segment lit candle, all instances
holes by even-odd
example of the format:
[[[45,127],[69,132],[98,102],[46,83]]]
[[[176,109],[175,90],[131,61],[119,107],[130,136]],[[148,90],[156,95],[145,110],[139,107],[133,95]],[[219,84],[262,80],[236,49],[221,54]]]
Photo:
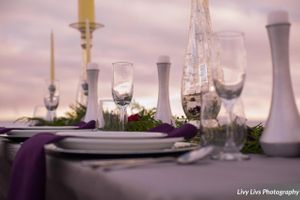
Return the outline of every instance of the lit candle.
[[[78,21],[81,22],[85,22],[87,18],[88,19],[90,23],[91,22],[93,23],[95,21],[94,10],[94,0],[78,0]]]
[[[90,25],[88,19],[86,19],[85,24],[85,28],[86,44],[86,64],[88,64],[90,62],[91,58],[90,52],[92,51],[90,51],[91,47],[91,40],[90,35],[91,37],[90,32]]]
[[[53,31],[51,31],[50,38],[50,50],[51,48],[50,53],[50,78],[51,82],[53,82],[55,78],[55,71],[54,56],[54,36]]]

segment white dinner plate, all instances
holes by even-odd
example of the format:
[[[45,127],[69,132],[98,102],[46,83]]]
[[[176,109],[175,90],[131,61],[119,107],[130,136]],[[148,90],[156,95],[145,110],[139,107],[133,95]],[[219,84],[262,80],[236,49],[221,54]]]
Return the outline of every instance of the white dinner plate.
[[[45,145],[45,148],[46,152],[54,155],[61,156],[72,156],[76,158],[80,157],[85,158],[99,157],[102,158],[115,158],[136,157],[142,157],[147,156],[145,157],[151,156],[149,157],[166,156],[173,156],[184,153],[188,151],[194,150],[198,146],[192,145],[181,148],[176,148],[175,145],[170,148],[160,149],[138,150],[140,151],[132,150],[123,151],[111,150],[113,151],[107,150],[94,150],[72,149],[66,149],[58,146],[57,143],[53,143],[55,144],[51,144]]]
[[[165,149],[173,147],[176,142],[183,141],[183,138],[163,138],[141,139],[105,139],[85,138],[66,138],[56,143],[57,146],[66,149],[89,150],[108,151],[110,152],[114,151],[118,152],[123,151],[137,151],[154,150]]]
[[[8,132],[7,135],[14,137],[22,137],[26,138],[31,137],[39,133],[44,132],[49,132],[53,133],[67,131],[71,131],[68,129],[34,129],[32,130],[13,130]],[[74,132],[86,131],[86,129],[82,130],[84,129],[77,129],[75,130],[71,130]]]
[[[5,126],[5,128],[9,128],[21,130],[70,130],[78,128],[78,126],[22,126],[18,125],[20,126],[16,126],[10,125],[12,126]]]
[[[0,138],[8,139],[9,140],[15,142],[23,142],[30,137],[28,136],[19,136],[9,135],[6,133],[2,134],[0,134]]]
[[[168,134],[157,132],[140,132],[120,131],[83,131],[79,132],[73,131],[66,131],[62,132],[57,132],[56,134],[58,135],[69,136],[87,138],[93,138],[120,139],[133,139],[152,138],[160,138],[168,136],[166,135]]]

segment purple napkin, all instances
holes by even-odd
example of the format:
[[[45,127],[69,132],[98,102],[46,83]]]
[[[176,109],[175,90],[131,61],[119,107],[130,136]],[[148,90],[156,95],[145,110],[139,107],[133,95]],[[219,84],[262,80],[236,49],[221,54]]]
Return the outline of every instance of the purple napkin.
[[[66,137],[63,136],[59,136],[49,133],[41,133],[32,137],[24,142],[19,150],[13,163],[11,179],[10,180],[10,186],[8,194],[8,200],[41,200],[45,199],[46,173],[44,145],[50,143],[58,141]]]
[[[190,139],[194,137],[197,133],[197,129],[194,125],[190,124],[185,124],[178,128],[174,128],[172,125],[165,123],[162,124],[156,127],[149,130],[151,132],[162,132],[168,134],[167,138],[168,137],[183,137],[186,139]]]
[[[10,186],[8,194],[8,200],[41,200],[45,199],[46,169],[44,145],[49,143],[56,142],[66,137],[64,136],[58,136],[51,133],[40,133],[33,136],[24,142],[19,150],[13,163],[11,179],[10,180]],[[93,129],[96,125],[96,121],[91,121],[87,123],[81,122],[76,129]],[[5,130],[7,132],[11,130]],[[5,129],[3,128],[1,131]]]
[[[87,123],[82,121],[75,125],[79,126],[78,127],[78,128],[75,129],[92,129],[96,128],[96,121],[94,120],[92,120],[88,122]]]
[[[169,133],[175,129],[173,126],[167,123],[163,123],[163,124],[157,126],[149,130],[149,132],[160,132],[168,134]]]

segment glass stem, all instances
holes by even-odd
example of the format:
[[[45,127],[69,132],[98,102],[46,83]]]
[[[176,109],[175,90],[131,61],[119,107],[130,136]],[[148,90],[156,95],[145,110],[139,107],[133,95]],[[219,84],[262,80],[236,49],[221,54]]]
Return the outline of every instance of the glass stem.
[[[56,116],[56,111],[54,110],[51,111],[49,110],[48,109],[47,118],[50,122],[53,122]]]
[[[123,131],[125,130],[126,114],[126,106],[121,106],[120,110],[120,114],[121,128],[120,130]]]
[[[233,109],[235,101],[236,100],[230,100],[225,103],[226,111],[229,117],[229,123],[227,127],[226,132],[227,139],[224,147],[224,151],[227,152],[236,152],[237,150],[237,149],[234,138],[234,133],[233,116]]]

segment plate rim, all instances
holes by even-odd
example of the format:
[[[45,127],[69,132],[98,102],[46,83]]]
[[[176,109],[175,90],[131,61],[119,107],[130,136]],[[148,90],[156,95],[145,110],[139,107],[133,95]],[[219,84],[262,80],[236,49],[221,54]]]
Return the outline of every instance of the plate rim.
[[[117,131],[103,131],[99,130],[95,131],[88,131],[88,130],[80,132],[79,130],[77,133],[77,134],[72,135],[73,131],[71,129],[70,131],[66,131],[56,132],[56,135],[60,135],[64,136],[66,135],[72,137],[80,138],[84,138],[105,139],[133,139],[160,138],[165,138],[169,135],[168,134],[161,132],[155,132],[137,131],[139,132],[133,131],[121,131],[123,132]],[[88,133],[92,133],[97,134],[99,135],[88,135]],[[125,136],[125,134],[134,134],[131,136]],[[141,134],[145,133],[149,134],[146,136],[145,134],[144,136]],[[82,135],[76,135],[80,133],[84,134]],[[124,136],[119,136],[123,134],[124,132]],[[154,135],[149,135],[152,134]]]
[[[0,134],[0,137],[8,139],[21,138],[29,138],[29,135],[25,135],[25,133],[22,137],[22,135],[12,135],[5,133],[4,134]]]
[[[184,137],[168,138],[154,138],[132,139],[101,139],[87,138],[67,137],[55,143],[58,147],[66,149],[89,150],[93,150],[108,151],[113,150],[114,146],[119,151],[140,151],[148,149],[159,149],[168,148],[166,146],[173,146],[177,142],[184,141]]]
[[[46,129],[42,130],[36,129],[29,130],[28,128],[28,130],[22,129],[14,129],[16,130],[12,130],[6,133],[7,135],[14,136],[20,136],[26,138],[32,137],[33,136],[39,133],[48,132],[54,133],[54,134],[59,131],[63,132],[65,131],[69,131],[71,130],[61,129],[62,130],[54,129]],[[93,130],[91,129],[74,129],[73,131],[82,132],[80,131]]]
[[[107,144],[112,143],[125,144],[129,143],[133,144],[154,143],[160,143],[177,142],[182,141],[185,139],[182,137],[177,137],[159,138],[150,138],[132,139],[131,138],[125,139],[107,139],[101,138],[97,139],[93,138],[89,138],[71,137],[67,137],[57,142],[58,143],[65,142],[63,141],[71,142],[67,140],[69,140],[77,142],[86,141],[84,142],[101,143],[105,143]]]
[[[110,151],[96,150],[92,150],[72,149],[68,149],[62,148],[57,146],[55,142],[50,144],[46,144],[44,147],[46,153],[55,153],[59,154],[76,155],[99,155],[108,156],[110,155],[115,156],[120,155],[118,156],[135,155],[143,155],[160,154],[165,155],[163,154],[178,153],[182,153],[184,152],[193,150],[197,148],[198,147],[193,145],[189,147],[176,148],[158,149],[154,150],[134,151],[119,151],[121,150],[116,151],[108,150]]]
[[[14,130],[45,130],[62,129],[68,129],[72,130],[78,128],[78,126],[8,126],[4,128],[12,128]]]

